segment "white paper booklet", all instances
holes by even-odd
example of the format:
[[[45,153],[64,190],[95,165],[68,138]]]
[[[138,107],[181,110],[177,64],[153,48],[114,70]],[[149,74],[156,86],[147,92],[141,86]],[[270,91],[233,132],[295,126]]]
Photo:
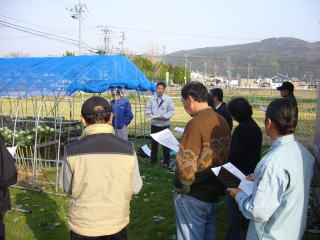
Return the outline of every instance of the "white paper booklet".
[[[241,188],[247,195],[251,195],[253,191],[253,181],[251,181],[247,180],[245,175],[237,168],[231,163],[230,162],[218,167],[212,168],[212,170],[216,176],[218,176],[221,169],[221,167],[223,167],[236,177],[241,180],[240,184],[239,184],[238,188]]]
[[[15,156],[16,152],[16,150],[18,146],[15,146],[11,147],[7,147],[8,152],[9,151],[13,158]]]
[[[173,134],[168,128],[157,133],[151,134],[150,134],[153,139],[158,142],[162,145],[167,147],[176,152],[180,151],[179,150],[179,145],[180,145],[178,141]]]
[[[180,127],[176,127],[175,126],[174,131],[176,131],[182,134],[184,133],[184,128]]]
[[[144,144],[141,148],[148,157],[151,157],[151,151],[149,147],[145,144],[145,146]]]

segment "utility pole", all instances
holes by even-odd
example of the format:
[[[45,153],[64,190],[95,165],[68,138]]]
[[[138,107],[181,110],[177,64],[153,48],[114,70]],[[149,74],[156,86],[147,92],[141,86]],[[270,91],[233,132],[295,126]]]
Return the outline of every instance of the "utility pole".
[[[248,80],[249,78],[251,74],[250,75],[251,70],[250,67],[251,69],[251,64],[249,61],[248,65],[248,69],[247,76]]]
[[[192,68],[191,70],[192,63],[193,62],[189,61],[189,71],[191,75]]]
[[[124,49],[124,42],[126,38],[126,35],[124,31],[121,31],[120,34],[121,42],[120,40],[119,45],[121,53],[122,54],[124,55],[125,54]]]
[[[104,34],[104,49],[105,55],[108,55],[110,52],[110,34],[112,31],[108,28],[107,24],[103,29],[103,26],[97,26],[102,28],[101,30]]]
[[[165,64],[165,58],[166,48],[164,44],[163,49],[163,60],[162,58],[163,64]]]
[[[216,79],[217,73],[217,67],[215,62],[214,65],[214,75]]]
[[[205,60],[204,64],[205,72],[205,79],[207,75],[207,62]]]
[[[226,61],[227,61],[227,77],[230,82],[232,76],[231,69],[231,59],[229,54]]]
[[[187,73],[188,62],[188,58],[186,54],[185,57],[185,65],[184,78],[185,85],[187,81],[186,73]]]
[[[79,55],[82,55],[82,21],[83,13],[85,13],[87,8],[85,4],[81,4],[81,0],[78,1],[80,2],[73,7],[75,8],[70,9],[71,15],[72,18],[77,19],[78,19],[79,23]]]

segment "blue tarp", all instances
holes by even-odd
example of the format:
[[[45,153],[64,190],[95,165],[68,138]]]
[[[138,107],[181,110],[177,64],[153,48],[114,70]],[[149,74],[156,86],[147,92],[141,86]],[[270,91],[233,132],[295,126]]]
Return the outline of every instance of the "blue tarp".
[[[128,59],[121,55],[114,55],[110,56],[102,55],[96,55],[92,56],[70,56],[54,58],[53,57],[41,58],[0,58],[0,96],[15,96],[19,97],[42,96],[58,96],[71,95],[78,91],[82,91],[90,93],[100,93],[116,87],[139,90],[140,91],[155,91],[155,84],[149,81],[139,69]]]

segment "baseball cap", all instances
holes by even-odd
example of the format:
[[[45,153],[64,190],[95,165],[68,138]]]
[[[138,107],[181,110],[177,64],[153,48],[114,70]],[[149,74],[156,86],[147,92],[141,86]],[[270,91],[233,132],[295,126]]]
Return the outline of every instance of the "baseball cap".
[[[277,90],[288,90],[289,92],[293,92],[294,88],[294,86],[291,82],[285,81],[285,83],[284,81],[280,87],[277,87]]]
[[[105,99],[101,97],[97,96],[93,96],[85,101],[82,106],[81,110],[81,114],[84,118],[85,117],[95,116],[97,112],[102,113],[107,113],[111,112],[111,107],[108,101]]]

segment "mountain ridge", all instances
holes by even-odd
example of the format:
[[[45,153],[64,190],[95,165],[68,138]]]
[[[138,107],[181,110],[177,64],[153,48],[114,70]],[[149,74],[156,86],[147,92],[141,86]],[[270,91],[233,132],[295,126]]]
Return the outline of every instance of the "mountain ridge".
[[[185,62],[185,55],[192,64],[192,70],[196,70],[200,72],[206,72],[209,74],[227,75],[229,68],[234,76],[245,76],[249,75],[265,77],[270,77],[279,72],[287,75],[291,77],[297,77],[303,79],[320,78],[320,41],[312,42],[290,37],[283,37],[279,38],[269,38],[257,42],[235,45],[199,48],[188,50],[177,51],[170,54],[166,55],[167,62],[171,64],[184,66]],[[207,66],[205,68],[205,61]]]

